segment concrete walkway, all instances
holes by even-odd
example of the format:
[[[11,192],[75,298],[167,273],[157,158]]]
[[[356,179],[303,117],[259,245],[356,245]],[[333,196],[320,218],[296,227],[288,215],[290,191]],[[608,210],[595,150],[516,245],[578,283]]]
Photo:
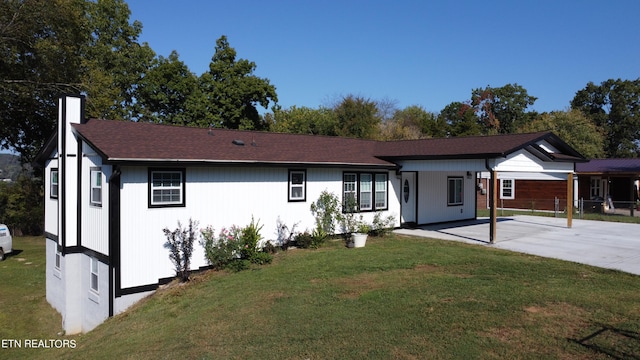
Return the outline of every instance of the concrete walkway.
[[[468,221],[424,226],[414,229],[397,229],[396,233],[484,245],[507,250],[570,261],[604,268],[620,270],[640,276],[640,224],[633,224],[573,219],[572,228],[566,228],[566,219],[549,217],[526,216],[499,217],[497,224],[496,242],[489,245],[489,218]]]

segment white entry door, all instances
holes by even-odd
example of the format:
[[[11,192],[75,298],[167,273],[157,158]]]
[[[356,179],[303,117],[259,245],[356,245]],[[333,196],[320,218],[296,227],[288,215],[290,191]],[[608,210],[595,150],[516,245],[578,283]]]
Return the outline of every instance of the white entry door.
[[[401,200],[401,223],[414,223],[417,221],[416,198],[416,172],[403,172],[402,175]]]

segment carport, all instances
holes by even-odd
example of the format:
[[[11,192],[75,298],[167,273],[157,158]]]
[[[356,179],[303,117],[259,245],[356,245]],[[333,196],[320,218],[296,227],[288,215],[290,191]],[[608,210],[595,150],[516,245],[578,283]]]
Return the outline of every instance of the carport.
[[[400,166],[398,174],[401,178],[401,224],[405,227],[409,227],[454,221],[477,219],[476,207],[478,192],[483,190],[476,182],[478,172],[489,172],[491,179],[488,194],[490,201],[490,211],[488,235],[489,243],[493,243],[497,238],[497,201],[500,191],[509,191],[498,182],[497,173],[542,173],[559,175],[567,181],[567,214],[566,227],[571,228],[572,224],[574,182],[573,177],[576,162],[586,162],[584,157],[550,131],[525,134],[511,134],[491,137],[483,136],[393,142],[393,146],[386,144],[381,158],[394,162]]]

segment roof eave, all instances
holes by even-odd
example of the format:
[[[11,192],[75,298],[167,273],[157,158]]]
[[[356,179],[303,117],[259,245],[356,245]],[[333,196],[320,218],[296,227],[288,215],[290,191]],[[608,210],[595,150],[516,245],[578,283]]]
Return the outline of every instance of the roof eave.
[[[169,166],[182,166],[186,165],[199,166],[248,166],[246,165],[271,167],[275,166],[282,167],[328,167],[359,168],[366,169],[374,168],[392,170],[398,169],[398,165],[394,164],[354,163],[332,162],[307,162],[285,161],[270,161],[248,160],[226,160],[204,159],[165,159],[143,158],[114,158],[106,158],[105,163],[121,165],[147,165],[151,164]]]

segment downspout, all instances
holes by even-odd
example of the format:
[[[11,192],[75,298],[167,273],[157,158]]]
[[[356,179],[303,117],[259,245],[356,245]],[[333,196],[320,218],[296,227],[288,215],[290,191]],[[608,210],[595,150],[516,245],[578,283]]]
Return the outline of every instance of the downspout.
[[[494,244],[495,240],[497,219],[496,202],[495,192],[496,190],[496,175],[495,171],[489,164],[489,158],[485,158],[485,167],[490,174],[489,189],[489,197],[490,221],[490,229],[489,240],[490,244]]]

